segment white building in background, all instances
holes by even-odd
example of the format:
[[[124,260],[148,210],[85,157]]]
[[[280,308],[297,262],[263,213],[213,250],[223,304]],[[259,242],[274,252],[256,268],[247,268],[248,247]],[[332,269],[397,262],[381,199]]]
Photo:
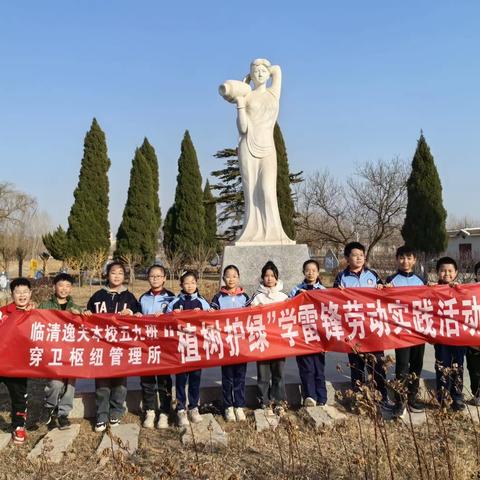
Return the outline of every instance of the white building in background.
[[[464,227],[466,228],[447,230],[448,236],[448,244],[446,252],[447,255],[463,263],[476,262],[480,260],[480,227],[474,227],[470,228]]]

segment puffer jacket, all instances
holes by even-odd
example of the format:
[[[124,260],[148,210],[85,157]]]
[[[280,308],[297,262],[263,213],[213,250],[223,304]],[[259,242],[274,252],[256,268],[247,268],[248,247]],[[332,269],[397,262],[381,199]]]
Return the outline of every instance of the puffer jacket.
[[[274,287],[265,287],[261,282],[256,291],[252,297],[250,304],[251,306],[265,305],[284,301],[288,298],[287,294],[282,291],[283,287],[283,282],[279,279]]]

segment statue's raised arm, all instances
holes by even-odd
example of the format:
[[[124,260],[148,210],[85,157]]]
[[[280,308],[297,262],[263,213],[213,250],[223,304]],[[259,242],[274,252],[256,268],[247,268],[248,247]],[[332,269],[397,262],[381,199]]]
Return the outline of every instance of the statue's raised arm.
[[[281,90],[282,78],[282,74],[280,66],[276,65],[274,65],[269,68],[272,81],[271,84],[270,91],[279,98],[280,98]]]
[[[267,59],[257,59],[250,64],[250,72],[243,81],[228,80],[219,87],[219,92],[228,102],[237,104],[237,126],[240,136],[238,149],[239,163],[245,199],[245,215],[243,229],[235,244],[295,244],[283,231],[279,213],[276,192],[277,162],[273,134],[274,127],[278,116],[282,82],[280,66],[271,64]],[[271,80],[271,85],[267,87],[268,80]],[[253,89],[249,86],[253,82]]]

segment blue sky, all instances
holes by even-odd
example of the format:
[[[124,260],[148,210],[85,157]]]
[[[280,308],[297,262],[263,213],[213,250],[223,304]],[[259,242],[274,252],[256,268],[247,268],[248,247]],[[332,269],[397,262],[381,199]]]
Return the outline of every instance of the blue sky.
[[[451,215],[480,218],[475,200],[480,169],[480,28],[480,2],[474,0],[458,2],[410,0],[399,2],[373,1],[258,2],[192,1],[177,2],[104,0],[90,1],[45,1],[0,2],[0,180],[10,181],[36,197],[55,223],[66,226],[79,171],[84,137],[94,115],[106,133],[110,159],[110,215],[112,231],[116,232],[127,195],[130,166],[135,147],[147,136],[156,149],[160,166],[160,196],[163,215],[173,201],[180,143],[185,129],[190,129],[204,177],[223,164],[211,156],[219,149],[236,145],[235,110],[218,95],[217,87],[223,80],[243,77],[252,59],[263,56],[282,66],[284,79],[279,121],[286,141],[292,171],[328,168],[337,176],[348,176],[358,163],[369,160],[412,157],[421,128],[436,159],[443,185],[445,206]]]

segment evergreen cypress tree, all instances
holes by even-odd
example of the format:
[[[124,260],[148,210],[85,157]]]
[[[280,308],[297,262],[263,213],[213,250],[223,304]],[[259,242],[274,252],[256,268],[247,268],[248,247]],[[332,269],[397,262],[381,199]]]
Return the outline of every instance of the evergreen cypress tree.
[[[140,150],[145,158],[151,169],[151,174],[153,190],[152,192],[153,198],[153,205],[155,221],[157,221],[151,226],[154,228],[154,232],[157,238],[157,245],[158,243],[158,236],[161,225],[161,212],[159,198],[159,172],[158,161],[155,150],[146,137],[145,138]]]
[[[208,180],[207,179],[205,186],[203,194],[203,199],[205,210],[205,227],[206,231],[205,246],[212,248],[216,251],[218,250],[217,230],[216,207],[216,203],[211,191],[211,188]]]
[[[60,225],[56,230],[50,233],[45,234],[42,238],[43,243],[45,247],[49,253],[54,259],[62,261],[66,259],[69,255],[68,246],[67,236],[65,231]]]
[[[175,204],[169,208],[166,215],[163,227],[163,244],[164,250],[170,252],[174,250],[174,246],[173,241],[175,231],[176,221],[176,217]]]
[[[142,154],[140,149],[136,149],[130,173],[130,182],[126,204],[123,212],[122,221],[119,227],[116,238],[117,240],[115,256],[121,257],[130,254],[141,257],[143,266],[152,263],[156,255],[158,235],[157,228],[158,222],[155,212],[153,189],[153,181],[151,175],[151,166]]]
[[[74,200],[68,220],[69,226],[67,233],[70,253],[77,258],[83,253],[90,253],[100,250],[108,251],[110,244],[110,230],[108,218],[109,208],[109,193],[108,170],[110,166],[110,161],[107,154],[107,148],[105,136],[96,119],[94,118],[90,129],[85,136],[83,157],[79,177],[79,181],[74,193]]]
[[[278,123],[276,123],[274,129],[274,139],[277,157],[277,197],[280,216],[283,228],[288,237],[295,240],[295,228],[294,219],[295,211],[290,184],[290,178],[288,158],[284,139]]]
[[[438,254],[446,249],[448,239],[445,226],[447,213],[443,206],[441,182],[429,147],[422,132],[418,141],[412,164],[412,170],[407,183],[408,200],[405,220],[402,230],[402,235],[406,243],[420,252],[430,255]]]
[[[204,243],[206,234],[205,229],[205,211],[203,203],[202,178],[200,172],[196,152],[187,129],[184,135],[181,146],[181,152],[178,163],[178,168],[177,183],[175,197],[175,208],[176,218],[173,239],[173,250],[182,252],[185,256],[189,256],[194,251],[194,247]]]

